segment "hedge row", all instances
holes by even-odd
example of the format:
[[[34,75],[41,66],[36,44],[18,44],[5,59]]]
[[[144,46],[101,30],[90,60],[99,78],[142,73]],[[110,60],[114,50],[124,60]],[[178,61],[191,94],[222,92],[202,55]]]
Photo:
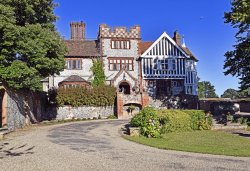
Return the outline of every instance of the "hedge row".
[[[70,105],[74,107],[78,107],[87,105],[88,106],[113,106],[115,101],[116,94],[116,90],[114,87],[103,85],[105,86],[98,86],[91,88],[78,87],[74,88],[70,88],[64,89],[66,88],[60,88],[57,90],[56,101],[58,105],[59,106]]]
[[[139,127],[141,131],[141,134],[150,137],[160,137],[158,136],[162,133],[175,132],[187,131],[196,130],[207,130],[211,128],[212,123],[212,119],[210,116],[206,116],[205,112],[201,110],[155,110],[157,109],[147,107],[143,109],[140,113],[134,116],[131,121],[131,125],[134,126]]]

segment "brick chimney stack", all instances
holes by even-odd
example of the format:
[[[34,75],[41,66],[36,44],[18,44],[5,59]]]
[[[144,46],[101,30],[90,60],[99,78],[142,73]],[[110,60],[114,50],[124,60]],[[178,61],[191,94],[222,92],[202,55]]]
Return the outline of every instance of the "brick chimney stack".
[[[85,22],[84,24],[81,20],[81,22],[72,22],[70,23],[71,33],[71,40],[85,40]]]
[[[173,40],[178,44],[176,45],[181,45],[181,35],[177,32],[179,31],[175,31],[174,34]]]

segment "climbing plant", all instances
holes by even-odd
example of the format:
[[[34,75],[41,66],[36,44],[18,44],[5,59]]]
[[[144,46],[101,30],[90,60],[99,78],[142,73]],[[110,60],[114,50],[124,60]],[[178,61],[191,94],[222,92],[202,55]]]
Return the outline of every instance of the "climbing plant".
[[[94,77],[94,81],[93,79],[92,85],[95,86],[104,85],[105,83],[105,74],[103,68],[103,64],[102,59],[93,59],[93,66],[91,68],[92,73],[93,71]]]

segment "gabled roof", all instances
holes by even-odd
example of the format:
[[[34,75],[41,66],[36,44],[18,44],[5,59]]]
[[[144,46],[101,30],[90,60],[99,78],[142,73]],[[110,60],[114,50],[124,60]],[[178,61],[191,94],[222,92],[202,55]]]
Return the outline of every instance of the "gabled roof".
[[[115,81],[122,73],[126,73],[127,74],[135,81],[138,80],[130,74],[127,70],[123,68],[123,69],[120,70],[112,80],[113,81]]]
[[[141,53],[141,57],[143,57],[147,56],[150,51],[156,46],[160,43],[159,42],[163,40],[163,39],[167,39],[172,45],[180,51],[181,51],[182,54],[188,58],[192,59],[193,60],[198,61],[198,60],[192,53],[188,48],[178,44],[165,32],[154,42],[141,42],[139,46],[139,48]],[[163,46],[162,44],[161,46]]]
[[[142,54],[155,42],[140,42],[139,46],[140,52],[140,54]]]
[[[189,56],[183,49],[179,47],[175,41],[165,32],[149,47],[141,56],[141,57],[145,57],[160,41],[164,38],[165,38],[171,43],[180,51],[187,57],[189,57]]]
[[[87,82],[90,83],[81,77],[77,75],[72,75],[62,81],[63,82]]]
[[[68,52],[64,55],[67,57],[100,57],[101,55],[100,50],[98,46],[98,41],[94,40],[93,41],[85,40],[80,41],[78,40],[65,40],[65,42]]]
[[[187,47],[180,46],[190,57],[192,59],[196,61],[198,61],[198,60]]]

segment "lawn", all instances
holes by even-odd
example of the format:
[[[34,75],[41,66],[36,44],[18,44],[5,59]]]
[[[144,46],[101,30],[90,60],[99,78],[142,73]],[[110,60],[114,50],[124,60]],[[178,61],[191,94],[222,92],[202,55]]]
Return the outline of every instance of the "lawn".
[[[148,138],[141,136],[137,137],[137,136],[132,137],[127,135],[125,138],[132,141],[142,144],[162,149],[193,152],[202,153],[221,155],[238,156],[246,157],[250,157],[250,138],[240,137],[240,136],[218,131],[194,131],[190,132],[186,132],[172,133],[165,134],[160,138]]]

